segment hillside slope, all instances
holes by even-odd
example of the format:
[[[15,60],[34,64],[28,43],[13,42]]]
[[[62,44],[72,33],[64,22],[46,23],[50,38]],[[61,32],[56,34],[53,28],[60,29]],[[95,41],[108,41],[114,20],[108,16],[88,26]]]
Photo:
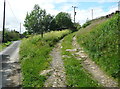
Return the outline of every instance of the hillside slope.
[[[88,53],[90,57],[94,61],[105,71],[111,76],[115,78],[116,79],[118,79],[119,73],[120,72],[119,67],[120,59],[118,55],[118,49],[119,41],[118,43],[119,37],[118,33],[120,30],[118,23],[119,24],[120,24],[119,19],[120,19],[118,14],[115,15],[109,19],[103,21],[100,19],[96,20],[96,22],[94,21],[93,20],[92,24],[84,29],[79,30],[79,32],[77,34],[77,40],[79,44],[80,45],[85,49],[86,53]]]
[[[66,35],[70,33],[72,31],[68,30],[64,30],[62,31],[52,31],[44,34],[44,38],[43,38],[39,35],[35,35],[28,38],[23,39],[21,43],[20,50],[20,55],[21,67],[23,80],[22,81],[23,87],[43,87],[46,79],[48,77],[40,74],[43,70],[49,69],[51,58],[49,54],[50,52],[53,48],[56,43]]]

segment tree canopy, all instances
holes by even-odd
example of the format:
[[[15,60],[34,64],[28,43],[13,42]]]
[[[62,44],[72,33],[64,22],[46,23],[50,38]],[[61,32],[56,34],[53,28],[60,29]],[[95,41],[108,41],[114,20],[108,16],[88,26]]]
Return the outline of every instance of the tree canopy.
[[[29,33],[34,33],[32,34],[37,33],[41,33],[43,36],[43,32],[48,31],[48,30],[50,26],[50,22],[52,21],[53,17],[49,14],[47,15],[46,11],[41,9],[39,6],[39,5],[36,4],[34,7],[34,9],[30,12],[32,13],[27,13],[24,23],[24,25],[26,29],[26,31],[27,29]]]
[[[73,26],[73,25],[70,14],[69,14],[65,12],[61,12],[57,14],[55,18],[57,26],[60,28],[72,28]]]
[[[38,4],[36,4],[33,9],[30,13],[27,13],[24,23],[24,25],[29,34],[41,34],[43,38],[43,33],[48,31],[55,30],[61,30],[67,28],[74,28],[74,24],[72,22],[70,14],[66,13],[67,12],[62,12],[58,13],[55,17],[51,15],[46,13],[46,10],[40,8]]]
[[[5,31],[4,38],[5,36],[4,42],[13,41],[20,39],[20,33],[17,31],[6,28]],[[0,37],[0,42],[2,42],[2,37]],[[2,31],[0,31],[0,35],[2,35]]]

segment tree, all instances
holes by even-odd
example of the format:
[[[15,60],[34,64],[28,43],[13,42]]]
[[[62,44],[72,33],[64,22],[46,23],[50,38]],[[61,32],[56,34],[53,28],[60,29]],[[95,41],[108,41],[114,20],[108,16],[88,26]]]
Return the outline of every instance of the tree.
[[[51,15],[47,15],[45,10],[43,10],[39,7],[40,6],[36,4],[34,7],[34,8],[30,14],[27,13],[24,23],[24,25],[26,29],[27,31],[28,29],[28,32],[32,34],[33,33],[34,34],[39,33],[37,34],[41,33],[42,38],[43,37],[43,33],[49,29],[49,26],[52,19],[52,16]]]
[[[81,28],[81,25],[78,23],[74,23],[74,27],[77,31],[78,30]]]
[[[38,32],[38,28],[39,29],[38,27],[40,27],[36,25],[40,23],[39,22],[37,18],[40,18],[37,16],[38,12],[37,9],[36,11],[34,6],[34,10],[29,14],[27,13],[24,23],[24,25],[26,29],[26,31],[27,29],[29,33],[34,33]],[[37,27],[37,28],[36,29],[36,27]]]
[[[53,18],[50,24],[50,27],[49,27],[51,31],[55,31],[58,27],[56,23],[56,22],[55,18]]]
[[[69,14],[65,12],[60,12],[60,14],[59,12],[55,18],[56,22],[56,23],[60,29],[65,28],[72,28],[73,26],[73,25],[70,14]]]
[[[53,20],[53,16],[52,16],[49,14],[45,16],[43,22],[44,20],[43,25],[45,29],[45,32],[47,32],[51,30],[52,30],[51,27],[52,24],[51,24]],[[53,26],[54,26],[54,25],[53,24]]]
[[[16,30],[11,30],[11,31],[8,29],[6,29],[5,32],[5,42],[10,41],[14,41],[20,39],[20,35],[19,32],[15,31]]]

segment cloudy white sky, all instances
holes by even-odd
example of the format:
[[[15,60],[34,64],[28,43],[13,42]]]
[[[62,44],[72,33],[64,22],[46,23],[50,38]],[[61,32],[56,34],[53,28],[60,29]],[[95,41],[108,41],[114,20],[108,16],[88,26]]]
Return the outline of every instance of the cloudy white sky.
[[[89,19],[91,19],[91,9],[93,9],[93,17],[96,18],[102,16],[103,16],[112,12],[116,12],[114,11],[118,10],[118,0],[6,0],[6,28],[12,29],[16,29],[14,30],[19,31],[20,27],[20,23],[24,24],[24,20],[27,12],[31,12],[35,4],[39,4],[39,5],[42,9],[46,9],[47,13],[49,13],[53,15],[55,15],[62,11],[63,12],[67,12],[71,14],[72,20],[73,18],[73,10],[72,6],[76,6],[79,8],[76,8],[77,15],[76,16],[76,22],[80,22],[78,23],[82,24],[86,21],[87,17]],[[4,0],[0,0],[0,31],[2,30],[2,24],[3,26],[2,20],[3,22],[3,12]],[[22,32],[26,31],[25,30],[24,26],[22,24]]]

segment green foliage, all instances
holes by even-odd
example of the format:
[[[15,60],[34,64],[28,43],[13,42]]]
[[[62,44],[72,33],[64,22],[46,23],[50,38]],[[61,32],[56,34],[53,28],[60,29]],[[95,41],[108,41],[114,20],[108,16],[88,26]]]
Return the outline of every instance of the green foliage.
[[[53,17],[49,14],[47,15],[46,11],[41,9],[39,6],[39,5],[36,4],[34,7],[34,9],[30,12],[32,13],[27,14],[29,13],[27,13],[24,23],[24,27],[25,25],[26,31],[27,29],[29,33],[41,33],[42,37],[43,36],[43,32],[49,31],[47,30],[51,28],[49,28],[51,23],[51,22],[53,19]]]
[[[5,43],[0,43],[0,51],[2,51],[5,47],[9,46],[12,42],[9,42],[9,41]]]
[[[50,30],[53,31],[57,30],[57,27],[59,26],[57,26],[55,18],[54,17],[50,24]]]
[[[0,51],[2,51],[4,47],[1,43],[0,46]]]
[[[62,55],[65,55],[69,57],[64,57],[63,60],[64,60],[64,64],[66,72],[67,86],[70,87],[96,87],[101,85],[98,85],[97,81],[96,81],[93,79],[92,79],[90,74],[82,67],[81,63],[82,61],[76,59],[76,57],[72,55],[73,54],[65,50],[68,49],[73,49],[72,43],[72,39],[75,34],[74,32],[73,34],[71,34],[67,36],[66,36],[62,42]]]
[[[4,38],[5,42],[18,40],[20,39],[20,35],[19,32],[18,32],[14,30],[10,31],[6,29],[5,32],[5,37],[4,35],[5,39]]]
[[[119,76],[120,70],[119,72],[120,59],[118,55],[118,46],[119,42],[118,39],[119,41],[118,33],[120,30],[120,28],[118,28],[119,25],[117,24],[120,24],[119,18],[118,17],[119,15],[118,14],[116,15],[104,22],[99,24],[98,26],[88,30],[92,30],[87,32],[87,31],[83,33],[79,32],[78,33],[77,35],[78,43],[85,48],[86,52],[88,52],[89,56],[98,64],[99,64],[101,68],[105,70],[108,74],[115,78],[118,78]],[[83,28],[82,30],[84,30]]]
[[[25,31],[22,35],[22,36],[27,38],[28,36],[29,38],[30,33],[29,35],[28,31]]]
[[[40,38],[42,37],[40,35],[32,36],[28,38],[23,39],[20,47],[20,56],[21,64],[23,79],[23,87],[43,87],[44,83],[46,79],[46,76],[44,76],[40,75],[40,72],[48,68],[49,68],[49,64],[50,58],[49,54],[56,42],[57,42],[61,39],[66,35],[72,31],[66,30],[62,30],[64,31],[54,31],[47,33],[44,34],[44,38]]]
[[[73,26],[73,24],[71,18],[69,14],[65,12],[61,12],[57,14],[55,18],[57,26],[59,26],[57,27],[62,29],[63,28],[72,28]]]
[[[5,29],[5,36],[4,34],[5,40],[4,38],[5,42],[3,44],[2,41],[2,37],[0,37],[0,43],[1,41],[0,46],[0,51],[4,50],[3,49],[11,44],[11,41],[15,41],[20,39],[20,35],[19,32],[15,31],[16,30],[11,30],[11,31],[7,29]],[[2,31],[0,31],[0,35],[2,36]]]
[[[44,19],[44,24],[43,24],[45,28],[45,32],[49,32],[48,31],[53,29],[49,27],[51,27],[51,25],[53,25],[54,28],[54,25],[52,24],[53,22],[54,19],[53,16],[52,16],[49,14],[45,16]]]
[[[45,10],[43,10],[39,7],[40,6],[36,4],[34,7],[34,9],[29,13],[27,13],[24,23],[24,25],[29,34],[34,34],[38,33],[36,34],[41,34],[42,37],[43,35],[43,33],[51,31],[60,30],[61,30],[65,29],[70,28],[70,29],[74,27],[70,16],[68,13],[62,12],[58,13],[55,17],[50,15],[51,14],[47,14]]]
[[[82,27],[84,28],[91,24],[91,21],[87,21],[85,24],[84,23]]]
[[[81,25],[78,23],[74,23],[74,26],[76,30],[77,30],[81,29]]]
[[[4,43],[6,46],[8,46],[12,43],[10,42]]]

